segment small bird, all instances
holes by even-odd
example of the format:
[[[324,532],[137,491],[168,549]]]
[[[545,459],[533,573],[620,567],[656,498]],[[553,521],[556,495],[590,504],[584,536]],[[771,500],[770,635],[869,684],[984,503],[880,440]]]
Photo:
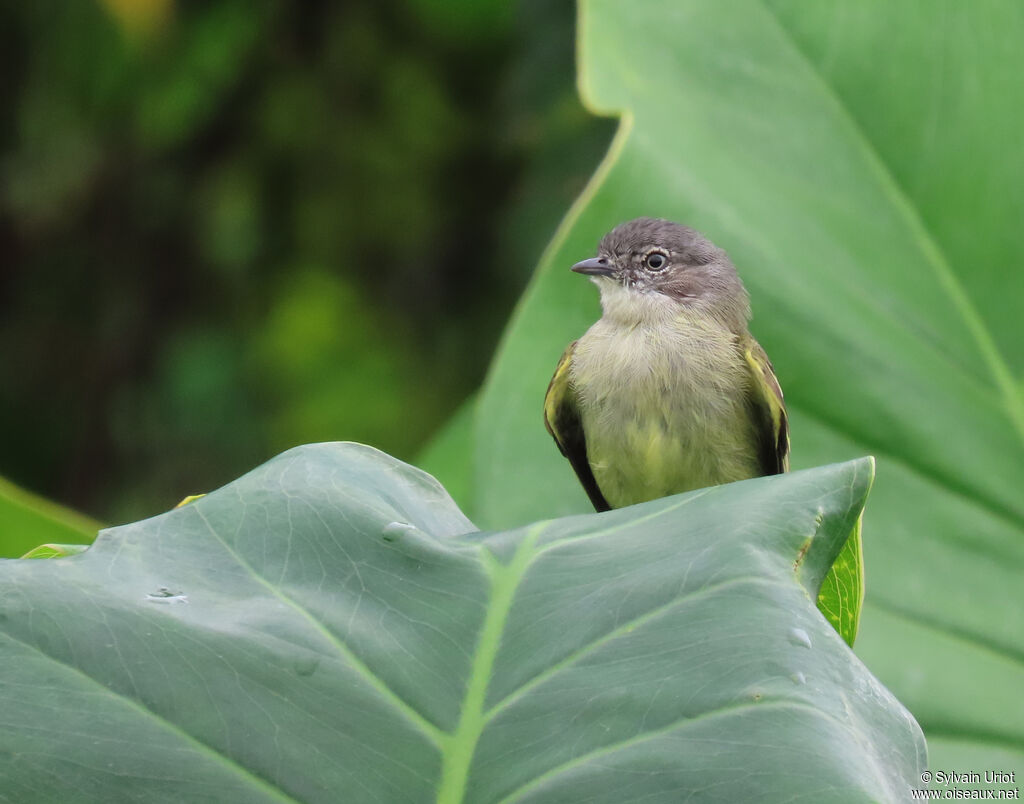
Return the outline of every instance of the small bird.
[[[564,351],[545,395],[545,424],[563,455],[568,459],[598,512],[695,489],[788,470],[789,434],[782,392],[766,353],[749,332],[750,306],[747,292],[727,254],[694,229],[666,220],[642,217],[619,225],[601,240],[596,257],[574,264],[570,270],[589,276],[600,289],[603,316]]]

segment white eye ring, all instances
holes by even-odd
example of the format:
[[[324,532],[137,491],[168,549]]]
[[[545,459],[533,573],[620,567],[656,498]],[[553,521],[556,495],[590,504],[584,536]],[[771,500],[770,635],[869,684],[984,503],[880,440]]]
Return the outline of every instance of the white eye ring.
[[[649,253],[645,256],[644,263],[646,268],[652,271],[660,271],[665,269],[668,264],[668,255],[658,249]]]

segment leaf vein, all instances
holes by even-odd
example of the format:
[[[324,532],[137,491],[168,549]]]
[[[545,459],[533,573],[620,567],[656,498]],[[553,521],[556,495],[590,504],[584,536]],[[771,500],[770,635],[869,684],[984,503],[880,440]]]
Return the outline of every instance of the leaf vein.
[[[201,739],[146,706],[140,701],[104,685],[81,669],[48,653],[37,645],[20,638],[9,632],[4,632],[8,638],[49,659],[95,687],[102,696],[118,700],[161,726],[179,738],[195,747],[253,785],[285,802],[302,803],[293,798],[280,788],[251,769],[240,764]]]
[[[435,745],[440,745],[442,732],[441,728],[431,722],[395,692],[360,659],[351,648],[305,607],[278,588],[259,573],[236,551],[225,541],[208,520],[197,505],[192,508],[206,526],[211,534],[223,547],[231,557],[274,596],[299,614],[338,651],[342,658],[403,715],[410,723],[416,727]]]

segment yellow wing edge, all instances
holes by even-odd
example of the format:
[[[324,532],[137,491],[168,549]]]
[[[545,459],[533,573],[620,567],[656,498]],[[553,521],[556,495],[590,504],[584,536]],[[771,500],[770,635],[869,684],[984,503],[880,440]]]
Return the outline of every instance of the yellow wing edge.
[[[553,438],[563,455],[567,455],[566,446],[559,432],[557,423],[561,407],[565,402],[570,391],[570,360],[577,343],[573,341],[564,351],[560,358],[545,394],[544,403],[544,422],[546,428]]]
[[[782,389],[775,374],[773,366],[765,351],[753,337],[747,335],[743,344],[743,353],[752,375],[751,389],[757,403],[766,409],[769,415],[773,438],[771,448],[774,453],[775,473],[787,472],[789,468],[790,443],[788,421]]]

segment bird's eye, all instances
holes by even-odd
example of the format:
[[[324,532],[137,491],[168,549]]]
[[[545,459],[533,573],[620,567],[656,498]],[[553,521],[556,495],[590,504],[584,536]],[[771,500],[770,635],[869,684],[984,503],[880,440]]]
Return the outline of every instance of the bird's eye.
[[[659,271],[665,268],[668,263],[667,255],[659,251],[653,251],[645,256],[645,266],[650,270],[655,271]]]

